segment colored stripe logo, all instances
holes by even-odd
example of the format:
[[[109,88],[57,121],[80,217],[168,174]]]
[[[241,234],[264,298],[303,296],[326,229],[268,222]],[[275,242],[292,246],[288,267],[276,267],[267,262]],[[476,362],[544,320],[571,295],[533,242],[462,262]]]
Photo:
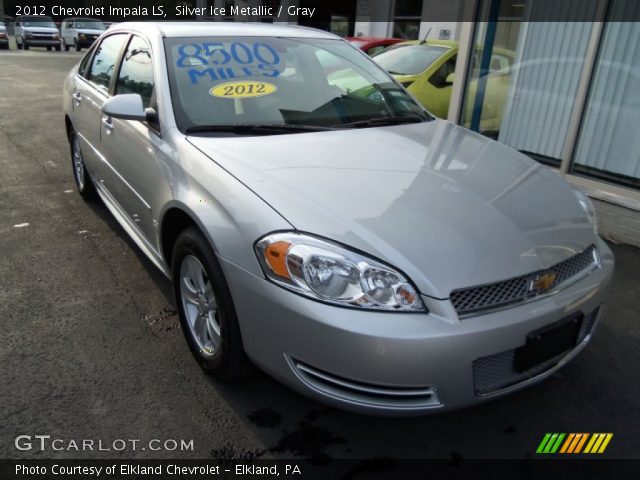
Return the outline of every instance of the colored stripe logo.
[[[536,453],[539,454],[602,454],[607,447],[613,436],[613,433],[546,433],[538,446]]]

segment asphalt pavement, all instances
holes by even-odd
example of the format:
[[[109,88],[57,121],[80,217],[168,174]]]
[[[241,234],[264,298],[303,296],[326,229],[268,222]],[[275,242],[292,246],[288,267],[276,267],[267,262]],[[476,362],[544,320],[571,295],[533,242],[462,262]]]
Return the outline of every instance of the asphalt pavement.
[[[606,456],[640,458],[640,306],[640,250],[612,244],[618,262],[605,316],[591,344],[576,359],[546,382],[498,400],[458,412],[407,419],[373,418],[331,409],[297,394],[258,371],[234,383],[219,383],[208,378],[193,360],[183,338],[173,304],[170,284],[133,244],[102,204],[85,204],[75,190],[61,107],[62,82],[67,72],[82,57],[79,53],[50,52],[35,48],[29,51],[0,52],[0,458],[110,458],[313,457],[328,460],[343,458],[532,458],[545,432],[613,432]],[[15,436],[42,434],[61,439],[100,439],[110,446],[115,439],[193,440],[193,450],[83,451],[18,451],[14,445]]]

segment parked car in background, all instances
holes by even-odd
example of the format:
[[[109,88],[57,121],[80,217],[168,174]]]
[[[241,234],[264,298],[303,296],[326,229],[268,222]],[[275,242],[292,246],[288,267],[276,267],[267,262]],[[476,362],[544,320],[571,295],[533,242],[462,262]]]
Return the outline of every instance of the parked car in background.
[[[2,23],[0,21],[0,49],[9,49],[9,39],[6,26]]]
[[[599,321],[615,262],[608,245],[597,235],[594,209],[589,199],[558,175],[516,150],[428,114],[389,74],[347,42],[327,32],[276,25],[190,22],[139,22],[113,26],[69,73],[63,86],[63,110],[72,170],[78,192],[87,200],[98,196],[148,258],[171,280],[182,329],[191,352],[203,369],[221,379],[241,375],[247,356],[275,378],[320,401],[361,412],[400,415],[437,412],[480,403],[546,379],[588,345]],[[338,73],[352,85],[358,76],[360,88],[350,92],[330,77]]]
[[[39,47],[45,47],[51,51],[53,47],[57,51],[61,50],[60,34],[56,25],[50,17],[44,16],[28,16],[17,16],[15,19],[15,35],[17,48],[27,50],[32,46]]]
[[[81,51],[81,49],[90,47],[94,42],[106,29],[105,24],[100,19],[86,18],[68,18],[63,21],[61,30],[62,44],[66,52],[69,48],[73,48],[77,51]]]
[[[432,113],[441,118],[447,118],[458,50],[458,41],[428,40],[402,42],[389,47],[373,57],[376,62],[395,77],[424,106]],[[492,55],[480,127],[482,132],[490,132],[499,129],[501,122],[502,109],[509,87],[511,71],[515,56],[513,51],[495,47]],[[472,61],[472,68],[479,68],[481,48],[476,48]],[[469,92],[475,92],[477,85],[477,79],[469,84]]]
[[[403,41],[403,39],[393,38],[369,37],[345,37],[346,40],[369,55],[370,56],[377,54],[389,46]]]

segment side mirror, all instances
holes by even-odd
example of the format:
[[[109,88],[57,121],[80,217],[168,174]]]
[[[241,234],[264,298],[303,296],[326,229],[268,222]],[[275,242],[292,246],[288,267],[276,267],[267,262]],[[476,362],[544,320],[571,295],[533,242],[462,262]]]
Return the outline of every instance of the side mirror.
[[[107,116],[120,119],[142,121],[147,121],[147,113],[144,108],[142,99],[139,94],[120,94],[112,97],[103,104],[102,113]]]
[[[453,85],[453,84],[455,80],[455,73],[453,72],[446,77],[445,82],[446,85]]]

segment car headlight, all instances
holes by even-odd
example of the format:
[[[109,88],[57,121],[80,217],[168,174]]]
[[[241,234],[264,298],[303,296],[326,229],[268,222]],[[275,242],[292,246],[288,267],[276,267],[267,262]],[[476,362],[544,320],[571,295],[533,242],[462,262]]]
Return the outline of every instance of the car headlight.
[[[574,188],[574,193],[581,207],[584,211],[592,224],[596,234],[598,233],[597,226],[597,221],[595,209],[592,202],[587,195],[578,189]]]
[[[307,235],[289,232],[271,234],[256,242],[255,248],[258,259],[266,276],[278,285],[312,298],[332,304],[377,310],[396,311],[426,311],[416,289],[404,275],[389,266],[332,242]]]

